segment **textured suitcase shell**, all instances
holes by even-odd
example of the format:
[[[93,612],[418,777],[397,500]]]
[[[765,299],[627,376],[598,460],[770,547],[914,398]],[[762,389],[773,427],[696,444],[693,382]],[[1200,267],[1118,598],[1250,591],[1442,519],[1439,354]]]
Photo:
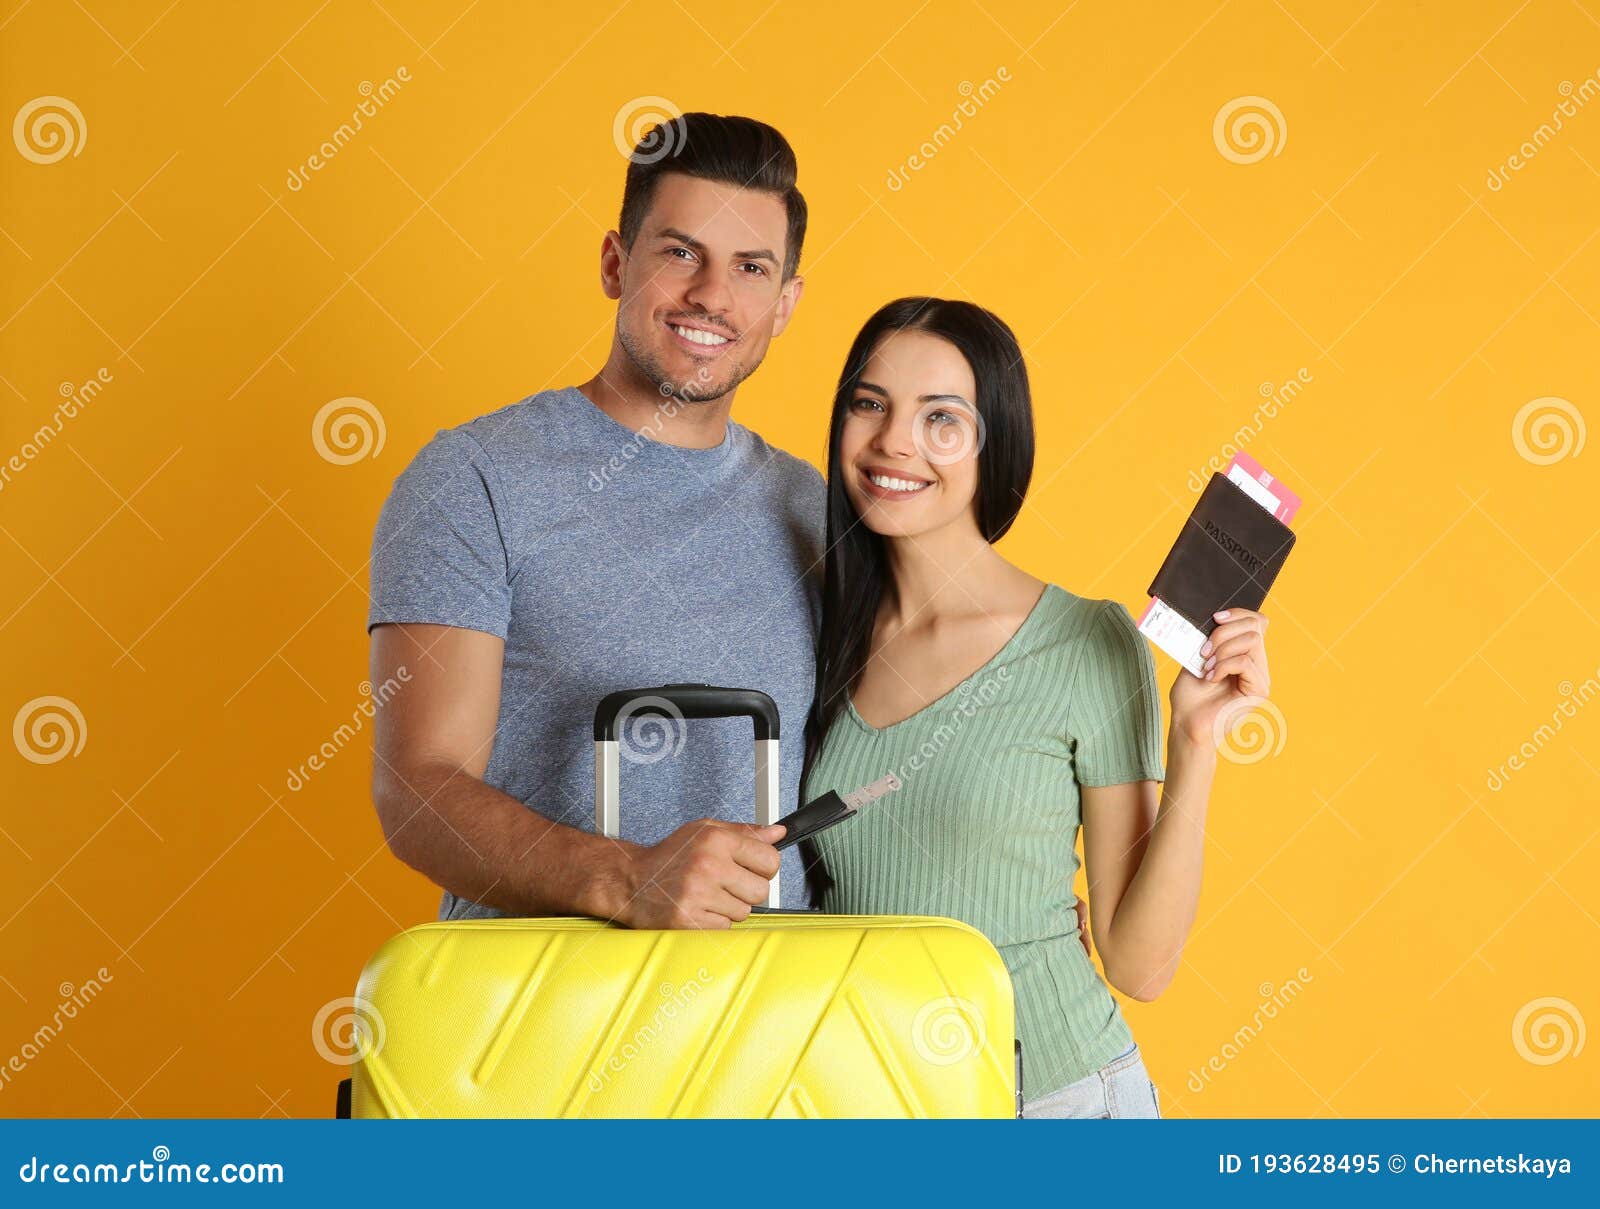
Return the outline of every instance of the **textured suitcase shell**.
[[[366,965],[356,992],[361,1020],[351,1099],[353,1117],[1013,1117],[1015,1112],[1013,984],[997,951],[981,932],[954,919],[918,916],[846,916],[758,914],[722,930],[634,930],[590,918],[525,918],[423,924],[389,939]]]

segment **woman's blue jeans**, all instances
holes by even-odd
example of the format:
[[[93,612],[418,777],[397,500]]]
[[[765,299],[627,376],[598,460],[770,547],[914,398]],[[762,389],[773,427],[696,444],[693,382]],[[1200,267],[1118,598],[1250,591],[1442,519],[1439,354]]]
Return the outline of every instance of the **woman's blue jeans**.
[[[1023,1119],[1159,1118],[1158,1093],[1148,1074],[1137,1046],[1134,1044],[1099,1070],[1065,1087],[1024,1102]]]

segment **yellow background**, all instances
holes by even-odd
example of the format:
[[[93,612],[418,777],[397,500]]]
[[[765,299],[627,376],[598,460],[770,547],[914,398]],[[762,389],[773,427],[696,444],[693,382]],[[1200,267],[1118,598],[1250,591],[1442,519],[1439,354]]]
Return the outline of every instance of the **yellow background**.
[[[0,492],[0,725],[43,695],[75,702],[88,730],[81,754],[38,765],[0,734],[0,1065],[101,965],[112,980],[0,1093],[4,1114],[327,1115],[340,1069],[317,1055],[311,1023],[386,935],[433,915],[437,892],[387,854],[368,800],[366,735],[294,793],[285,779],[362,701],[366,552],[377,509],[396,473],[435,430],[592,372],[607,354],[613,311],[596,284],[601,234],[616,221],[624,167],[612,123],[641,97],[771,121],[794,143],[812,215],[797,319],[738,397],[735,418],[818,461],[829,394],[851,335],[882,301],[912,292],[968,297],[1000,312],[1025,344],[1042,434],[1034,489],[1006,553],[1075,592],[1144,605],[1143,591],[1193,500],[1189,479],[1299,369],[1312,380],[1246,447],[1305,496],[1298,549],[1267,606],[1280,750],[1254,763],[1222,763],[1212,803],[1201,918],[1172,990],[1127,1012],[1170,1116],[1594,1114],[1600,1040],[1547,1064],[1524,1058],[1512,1027],[1525,1004],[1558,996],[1567,1025],[1600,1022],[1600,704],[1586,703],[1496,792],[1485,780],[1600,669],[1600,449],[1537,465],[1517,452],[1513,417],[1545,395],[1600,420],[1600,104],[1589,103],[1495,192],[1487,179],[1600,64],[1600,12],[1566,0],[1448,4],[1237,2],[1134,17],[1126,4],[850,3],[544,5],[345,0],[250,5],[10,4],[0,36],[6,116],[40,95],[66,96],[84,115],[81,153],[44,165],[1,153],[0,460],[54,416],[60,389],[107,369],[112,383]],[[386,421],[385,447],[350,466],[317,455],[312,417],[342,395],[369,399]],[[1233,163],[1213,139],[1214,116],[1236,96],[1264,96],[1283,114],[1275,155]],[[296,193],[286,179],[400,65],[412,78]],[[1011,78],[896,191],[888,178],[999,67]],[[1303,991],[1195,1092],[1189,1081],[1304,966]]]

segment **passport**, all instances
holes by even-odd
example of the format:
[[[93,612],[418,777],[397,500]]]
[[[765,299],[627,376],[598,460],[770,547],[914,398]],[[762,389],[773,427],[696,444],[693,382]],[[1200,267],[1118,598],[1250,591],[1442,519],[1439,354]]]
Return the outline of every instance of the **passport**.
[[[1198,650],[1217,625],[1214,612],[1235,607],[1259,611],[1295,543],[1295,533],[1287,524],[1301,501],[1245,454],[1238,454],[1225,472],[1213,472],[1174,544],[1149,585],[1150,602],[1138,623],[1139,630],[1194,674],[1200,676],[1203,664]]]

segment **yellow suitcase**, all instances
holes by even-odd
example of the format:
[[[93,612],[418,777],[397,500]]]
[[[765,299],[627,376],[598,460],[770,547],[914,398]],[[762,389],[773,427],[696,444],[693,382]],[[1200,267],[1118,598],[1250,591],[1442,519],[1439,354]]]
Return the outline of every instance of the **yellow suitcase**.
[[[1010,1117],[1020,1113],[1020,1048],[1015,1040],[1012,984],[997,950],[981,932],[955,919],[918,916],[842,916],[778,909],[776,876],[767,906],[726,930],[637,930],[590,918],[513,918],[423,924],[389,939],[368,962],[358,982],[356,1049],[347,1111],[353,1117]],[[596,715],[597,830],[617,835],[617,721],[650,712],[671,718],[751,715],[757,742],[757,819],[776,821],[778,724],[776,706],[766,694],[701,686],[673,685],[608,695]]]

